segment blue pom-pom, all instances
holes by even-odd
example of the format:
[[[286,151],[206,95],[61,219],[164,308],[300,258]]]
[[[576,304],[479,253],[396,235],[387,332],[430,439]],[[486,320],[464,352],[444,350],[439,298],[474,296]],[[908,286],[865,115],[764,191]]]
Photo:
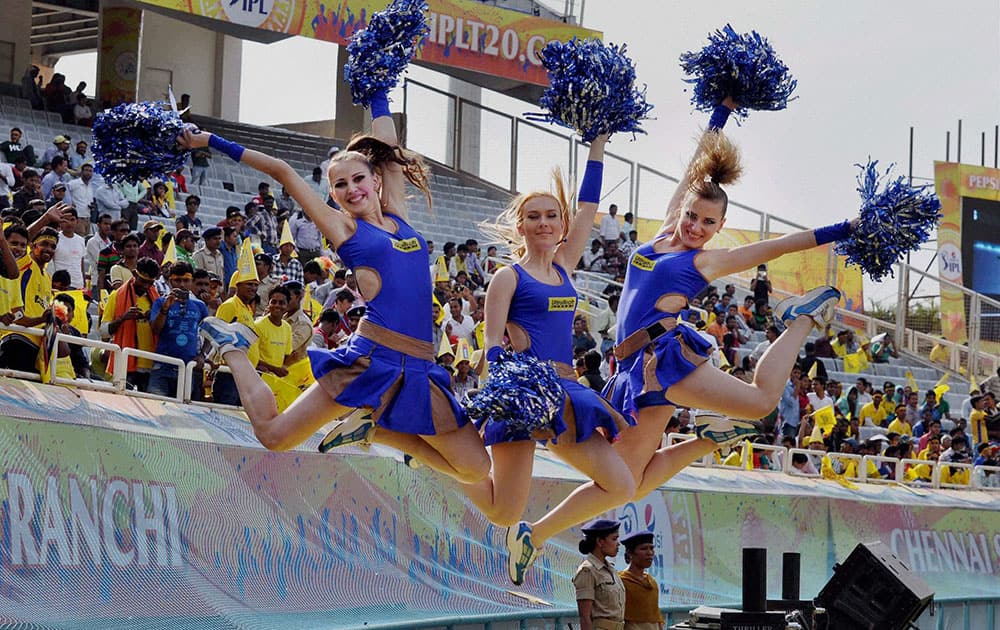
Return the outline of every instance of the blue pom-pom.
[[[427,3],[423,0],[394,0],[387,8],[373,14],[366,28],[356,33],[347,46],[348,60],[344,69],[344,81],[349,84],[354,104],[368,108],[375,93],[390,91],[396,84],[429,31],[426,19]]]
[[[877,169],[878,161],[870,161],[864,166],[857,164],[861,171],[858,176],[858,191],[862,200],[858,223],[849,238],[837,242],[835,249],[837,254],[846,256],[848,264],[857,265],[875,281],[880,281],[887,275],[893,275],[892,265],[902,258],[907,252],[916,250],[929,239],[942,218],[941,203],[930,185],[915,187],[907,184],[903,175],[889,180],[892,165],[881,175]],[[878,190],[884,181],[884,188]]]
[[[603,133],[612,134],[618,132],[645,133],[640,123],[647,118],[652,106],[646,102],[644,85],[641,90],[636,85],[636,76],[633,62],[625,53],[627,47],[607,44],[595,39],[579,40],[575,38],[567,42],[552,41],[541,52],[542,63],[548,72],[550,84],[541,97],[540,104],[547,113],[525,113],[529,119],[553,123],[572,129],[587,143]]]
[[[699,51],[683,53],[680,58],[682,68],[686,74],[693,77],[684,81],[694,85],[692,102],[698,110],[710,112],[728,96],[734,100],[737,106],[733,113],[744,119],[749,110],[780,110],[786,107],[797,85],[786,66],[776,54],[768,41],[755,31],[745,34],[738,34],[728,23],[723,29],[709,35],[709,44]]]
[[[180,148],[177,143],[177,138],[183,131],[185,124],[180,118],[178,112],[165,108],[162,103],[144,102],[121,104],[97,115],[93,125],[94,141],[92,147],[96,170],[107,180],[114,183],[127,182],[133,183],[152,178],[165,178],[187,162],[190,151]]]
[[[469,415],[479,428],[488,423],[502,423],[506,439],[545,439],[555,437],[552,420],[562,408],[565,394],[558,376],[552,366],[528,354],[503,351],[497,360],[489,364],[489,380],[474,398],[464,401]]]

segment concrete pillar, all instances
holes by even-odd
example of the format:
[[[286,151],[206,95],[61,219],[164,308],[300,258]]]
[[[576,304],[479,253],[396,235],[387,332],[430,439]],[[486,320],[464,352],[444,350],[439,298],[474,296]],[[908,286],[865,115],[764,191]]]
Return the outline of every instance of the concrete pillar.
[[[458,169],[478,176],[480,175],[481,144],[481,122],[482,114],[480,109],[471,105],[467,105],[456,112],[456,116],[460,116],[461,120],[460,132],[461,136],[459,147],[460,155],[460,163],[456,165]],[[480,103],[482,96],[482,88],[454,79],[449,79],[449,92],[472,103]]]
[[[343,69],[347,61],[347,46],[339,46],[337,60],[336,91],[335,133],[337,138],[346,140],[355,134],[370,128],[371,121],[366,110],[353,104],[349,87],[344,82]]]
[[[0,82],[14,83],[19,84],[23,73],[31,62],[30,38],[31,30],[31,15],[32,11],[31,2],[19,0],[0,0],[0,65]]]
[[[234,121],[239,119],[239,109],[242,67],[242,40],[222,33],[216,33],[215,81],[216,87],[212,110],[212,116]]]

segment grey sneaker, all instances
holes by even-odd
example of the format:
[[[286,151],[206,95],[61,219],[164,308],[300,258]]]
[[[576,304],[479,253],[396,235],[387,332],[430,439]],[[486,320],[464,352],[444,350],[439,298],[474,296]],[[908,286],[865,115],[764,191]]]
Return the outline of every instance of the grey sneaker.
[[[352,444],[358,444],[364,448],[370,447],[376,428],[370,411],[365,410],[357,410],[345,419],[337,423],[335,427],[326,434],[318,448],[320,452],[327,452],[335,448]]]
[[[788,298],[778,303],[774,309],[774,314],[782,320],[786,325],[800,316],[804,315],[812,318],[815,326],[821,330],[832,321],[835,311],[835,307],[842,295],[839,290],[830,286],[822,286],[814,289],[801,296]]]
[[[710,440],[721,446],[729,445],[747,438],[751,438],[762,433],[763,425],[757,421],[730,418],[713,412],[698,412],[694,418],[695,432],[698,438]]]
[[[216,317],[207,317],[199,325],[200,336],[211,343],[221,355],[234,350],[239,350],[245,352],[258,340],[257,334],[247,326],[239,323],[228,323]]]

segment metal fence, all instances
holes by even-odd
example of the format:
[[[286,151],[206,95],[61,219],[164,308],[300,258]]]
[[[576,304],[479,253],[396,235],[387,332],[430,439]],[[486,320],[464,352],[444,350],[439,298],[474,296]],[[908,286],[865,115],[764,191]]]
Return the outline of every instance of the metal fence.
[[[405,79],[403,107],[408,116],[407,139],[409,147],[464,174],[512,192],[535,189],[548,190],[552,169],[557,167],[569,181],[576,181],[580,164],[585,162],[588,148],[566,130],[525,120],[411,79]],[[916,355],[940,368],[981,379],[994,374],[1000,364],[994,350],[1000,342],[1000,302],[941,279],[937,274],[900,263],[895,273],[899,283],[895,311],[879,311],[876,317],[840,310],[839,325],[862,329],[869,337],[885,331],[894,337],[898,349]],[[640,218],[660,218],[679,179],[611,152],[606,152],[604,198]],[[726,226],[757,232],[762,239],[809,228],[730,199]],[[941,338],[940,329],[941,286],[950,287],[963,294],[968,343],[956,343]],[[827,284],[837,283],[837,260],[831,249],[826,276]],[[753,270],[748,270],[734,279],[748,286]]]

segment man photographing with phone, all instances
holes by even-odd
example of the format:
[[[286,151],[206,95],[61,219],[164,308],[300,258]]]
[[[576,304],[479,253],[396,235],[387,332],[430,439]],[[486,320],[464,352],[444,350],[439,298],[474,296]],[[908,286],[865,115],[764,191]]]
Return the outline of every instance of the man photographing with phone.
[[[170,293],[157,299],[153,304],[150,315],[152,332],[158,337],[156,352],[168,356],[181,359],[186,363],[192,360],[200,360],[198,326],[202,320],[208,316],[208,309],[205,303],[191,293],[193,282],[193,268],[188,263],[179,261],[172,265],[168,278],[171,289]],[[149,393],[165,396],[175,396],[177,392],[178,366],[154,361],[148,388]],[[203,400],[202,383],[194,378],[191,394],[192,400]],[[201,373],[196,369],[196,375]]]
[[[768,304],[769,300],[769,294],[773,291],[771,283],[768,277],[767,264],[760,264],[757,268],[757,272],[749,287],[753,293],[755,304],[761,300]]]

